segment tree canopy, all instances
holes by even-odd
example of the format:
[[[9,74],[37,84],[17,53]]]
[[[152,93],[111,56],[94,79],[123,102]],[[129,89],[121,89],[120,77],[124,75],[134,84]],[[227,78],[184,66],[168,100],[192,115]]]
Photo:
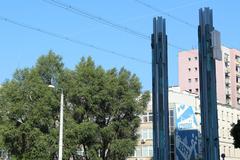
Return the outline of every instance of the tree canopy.
[[[2,126],[0,126],[0,132],[2,132],[2,137],[0,137],[0,145],[4,146],[10,153],[19,159],[53,159],[57,158],[58,146],[60,91],[49,88],[48,85],[52,83],[58,88],[62,88],[64,93],[64,159],[81,159],[82,156],[87,160],[125,160],[129,155],[133,154],[138,136],[136,132],[140,122],[138,115],[144,112],[149,98],[149,92],[142,92],[139,78],[134,74],[123,68],[118,71],[116,68],[105,70],[100,66],[96,66],[93,60],[89,57],[86,59],[83,57],[73,70],[64,68],[64,65],[60,56],[50,51],[48,54],[40,57],[32,68],[17,69],[12,79],[5,82],[0,90],[0,119]]]
[[[238,119],[237,124],[233,124],[232,127],[231,132],[230,130],[231,133],[232,138],[233,136],[234,143],[233,143],[235,148],[240,148],[240,119],[239,121]]]

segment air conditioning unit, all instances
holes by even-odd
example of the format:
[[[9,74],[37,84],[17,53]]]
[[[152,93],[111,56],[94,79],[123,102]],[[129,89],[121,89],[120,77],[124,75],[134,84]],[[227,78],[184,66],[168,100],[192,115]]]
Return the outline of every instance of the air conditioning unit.
[[[145,139],[141,139],[141,144],[145,144],[146,140]]]

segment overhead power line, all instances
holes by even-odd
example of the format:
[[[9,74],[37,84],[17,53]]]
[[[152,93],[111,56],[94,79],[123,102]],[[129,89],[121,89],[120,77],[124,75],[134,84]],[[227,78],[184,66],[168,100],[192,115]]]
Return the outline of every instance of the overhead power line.
[[[49,4],[66,10],[73,13],[84,17],[92,20],[96,22],[100,23],[104,25],[109,26],[117,30],[119,30],[133,35],[141,38],[149,40],[150,38],[150,37],[144,34],[129,28],[124,26],[119,25],[111,21],[98,16],[96,16],[73,6],[56,0],[41,0],[44,2]]]
[[[198,26],[194,24],[190,23],[185,20],[178,17],[172,15],[168,13],[167,12],[153,6],[140,0],[133,0],[136,2],[156,12],[160,12],[159,13],[164,15],[177,21],[190,27],[191,28],[195,29],[196,31],[198,28]],[[186,49],[180,49],[183,50],[188,50]],[[173,47],[176,48],[177,48],[177,46]],[[225,44],[227,43],[222,42]]]
[[[197,26],[186,21],[182,19],[172,15],[168,13],[167,12],[160,9],[151,5],[140,0],[133,0],[136,2],[146,7],[151,9],[152,10],[156,12],[160,12],[159,13],[164,15],[179,22],[184,24],[194,29],[198,28],[197,27]]]
[[[84,46],[95,49],[96,50],[102,51],[102,52],[106,53],[120,57],[134,61],[141,63],[148,64],[152,64],[149,62],[144,60],[129,56],[116,52],[115,51],[100,47],[96,46],[92,44],[81,41],[74,39],[71,38],[64,35],[63,35],[48,31],[35,27],[25,24],[21,23],[5,17],[0,16],[0,20],[8,23],[13,24],[20,27],[30,30],[31,30],[45,34],[56,38],[68,41],[72,43],[73,43]]]
[[[58,0],[41,0],[44,2],[57,7],[64,9],[69,12],[73,13],[77,15],[82,16],[86,18],[90,19],[96,22],[113,28],[120,31],[133,35],[139,38],[141,38],[147,40],[151,40],[151,37],[147,35],[134,30],[125,26],[120,25],[113,22],[104,18],[91,14],[76,7],[72,6],[72,5],[57,1]],[[169,46],[176,49],[181,50],[188,50],[178,46],[171,43],[168,43]]]

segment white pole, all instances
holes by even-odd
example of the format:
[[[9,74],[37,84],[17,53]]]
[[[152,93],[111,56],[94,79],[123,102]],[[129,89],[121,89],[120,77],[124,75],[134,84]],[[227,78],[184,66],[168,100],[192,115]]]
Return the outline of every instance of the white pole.
[[[63,90],[61,91],[61,95],[60,110],[60,122],[59,137],[59,154],[58,159],[61,160],[62,160],[63,150],[63,98],[64,100]]]

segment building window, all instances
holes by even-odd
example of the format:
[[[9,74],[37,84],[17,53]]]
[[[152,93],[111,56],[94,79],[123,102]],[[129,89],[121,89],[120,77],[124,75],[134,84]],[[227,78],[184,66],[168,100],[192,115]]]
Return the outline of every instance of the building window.
[[[230,105],[230,102],[231,98],[229,94],[227,94],[226,97],[226,103]]]
[[[142,155],[143,157],[147,157],[148,155],[148,146],[142,146]]]
[[[139,132],[138,132],[141,139],[142,140],[152,140],[153,138],[153,132],[152,128],[146,128],[139,130]]]
[[[188,82],[191,83],[191,79],[189,77]]]
[[[239,83],[240,83],[240,77],[237,76],[236,78],[236,82]]]
[[[240,95],[240,87],[237,87],[237,93],[239,93]]]
[[[142,156],[141,152],[141,148],[140,147],[136,147],[136,155],[135,153],[136,157],[141,157]]]
[[[236,55],[235,58],[237,62],[240,62],[240,57]]]
[[[231,86],[229,85],[231,84],[227,83],[224,85],[228,88]]]
[[[148,116],[149,118],[149,122],[152,122],[153,118],[152,112],[151,114],[150,112]]]
[[[142,129],[142,139],[145,139],[143,140],[148,139],[148,130],[146,129]]]
[[[174,118],[171,118],[170,122],[170,126],[174,126],[174,120],[171,120]]]
[[[150,146],[148,148],[149,153],[149,157],[152,157],[153,155],[153,148],[154,147]]]
[[[230,128],[227,128],[228,135],[228,139],[231,139],[230,130]]]
[[[196,88],[195,91],[198,92],[198,88]]]
[[[196,60],[199,58],[195,57],[195,61]]]
[[[192,91],[192,89],[189,89],[190,94]]]
[[[153,146],[137,146],[135,152],[134,156],[137,157],[152,157],[153,155]]]
[[[142,116],[142,122],[144,123],[148,122],[147,112],[146,114],[145,112]]]
[[[195,67],[195,71],[197,71],[197,67]]]
[[[230,77],[229,73],[225,73],[225,78],[229,78]]]
[[[225,62],[225,66],[227,69],[230,65],[229,62]]]
[[[142,124],[143,123],[152,122],[153,118],[152,112],[146,112],[148,113],[144,113],[144,114],[140,116]]]
[[[191,70],[191,68],[188,68],[189,73]]]
[[[189,56],[188,61],[191,61],[191,58]]]
[[[221,114],[222,120],[223,122],[224,120],[224,112],[222,110],[222,116]]]
[[[240,98],[237,98],[237,104],[239,104],[240,106]]]
[[[223,126],[222,129],[222,134],[223,136],[221,137],[225,138],[225,130]]]
[[[228,123],[229,121],[229,113],[228,111],[226,116]]]
[[[228,61],[229,57],[230,56],[226,53],[224,53],[224,57],[225,61]]]
[[[153,129],[151,128],[149,129],[148,130],[148,139],[152,140],[153,138]]]
[[[236,72],[240,72],[240,66],[236,66]]]
[[[195,82],[198,82],[198,78],[195,78]]]

